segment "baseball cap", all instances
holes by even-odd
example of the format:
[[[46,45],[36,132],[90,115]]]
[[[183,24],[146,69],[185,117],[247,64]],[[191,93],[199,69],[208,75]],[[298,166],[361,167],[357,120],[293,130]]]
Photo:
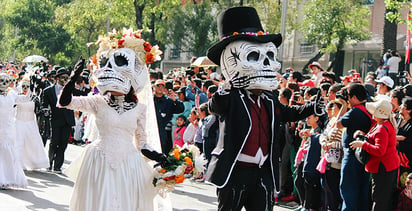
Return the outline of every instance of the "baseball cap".
[[[164,80],[160,79],[159,79],[155,81],[155,85],[161,85],[165,86],[166,84]]]
[[[386,85],[391,88],[393,88],[394,84],[394,81],[388,76],[384,76],[379,79],[375,81],[378,83],[382,83]]]
[[[311,62],[313,63],[308,66],[310,69],[314,66],[316,66],[320,69],[322,69],[320,63],[318,62]]]
[[[314,81],[310,80],[306,80],[302,82],[298,82],[299,87],[300,86],[315,87],[315,85]]]

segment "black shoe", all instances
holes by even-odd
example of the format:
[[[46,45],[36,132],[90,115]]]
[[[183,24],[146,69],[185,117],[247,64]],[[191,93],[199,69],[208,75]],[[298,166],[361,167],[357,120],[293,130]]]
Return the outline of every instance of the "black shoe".
[[[50,168],[47,168],[47,172],[52,172],[52,167],[48,167]]]
[[[54,169],[53,172],[57,174],[62,174],[62,170],[60,169]]]

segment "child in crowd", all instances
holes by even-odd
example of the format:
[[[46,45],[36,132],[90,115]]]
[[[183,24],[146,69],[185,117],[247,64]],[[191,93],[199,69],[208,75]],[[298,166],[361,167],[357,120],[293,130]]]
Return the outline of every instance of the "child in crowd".
[[[407,179],[405,183],[405,188],[401,193],[399,197],[399,200],[398,205],[396,210],[399,211],[407,211],[412,210],[412,173],[410,173],[407,177]]]
[[[173,146],[179,145],[177,146],[182,147],[184,144],[183,135],[186,129],[186,117],[183,115],[179,115],[176,119],[176,124],[177,126],[175,130],[174,131],[174,139]]]

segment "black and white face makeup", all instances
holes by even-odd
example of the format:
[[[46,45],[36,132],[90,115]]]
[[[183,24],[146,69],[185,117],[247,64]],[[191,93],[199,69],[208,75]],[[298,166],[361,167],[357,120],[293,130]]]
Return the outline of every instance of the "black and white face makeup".
[[[4,73],[0,73],[0,92],[5,92],[9,86],[10,82],[8,74]]]
[[[239,73],[238,77],[247,77],[250,81],[250,85],[245,89],[253,89],[274,90],[278,85],[277,76],[276,72],[280,69],[281,65],[276,59],[277,53],[277,48],[272,42],[264,43],[259,43],[242,40],[238,40],[228,44],[221,54],[221,68],[224,78],[231,79]]]
[[[124,48],[118,49],[104,52],[100,55],[98,60],[100,69],[95,70],[94,74],[97,82],[96,85],[101,92],[104,93],[110,91],[127,94],[132,86],[136,92],[140,92],[143,88],[146,80],[147,68],[144,62],[140,61],[133,49]]]
[[[62,86],[65,86],[68,81],[69,77],[69,75],[67,74],[63,74],[59,76],[55,78],[57,78],[57,83]]]

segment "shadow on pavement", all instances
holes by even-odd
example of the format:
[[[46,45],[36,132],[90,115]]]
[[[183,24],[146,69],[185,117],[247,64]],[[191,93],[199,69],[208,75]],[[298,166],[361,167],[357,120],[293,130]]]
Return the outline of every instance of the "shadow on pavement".
[[[31,190],[17,190],[12,189],[8,190],[1,190],[0,193],[8,194],[8,195],[20,200],[23,201],[29,202],[30,204],[26,206],[27,210],[38,210],[53,209],[61,211],[65,211],[69,209],[68,205],[62,204],[57,204],[49,200],[42,198],[37,197]]]

